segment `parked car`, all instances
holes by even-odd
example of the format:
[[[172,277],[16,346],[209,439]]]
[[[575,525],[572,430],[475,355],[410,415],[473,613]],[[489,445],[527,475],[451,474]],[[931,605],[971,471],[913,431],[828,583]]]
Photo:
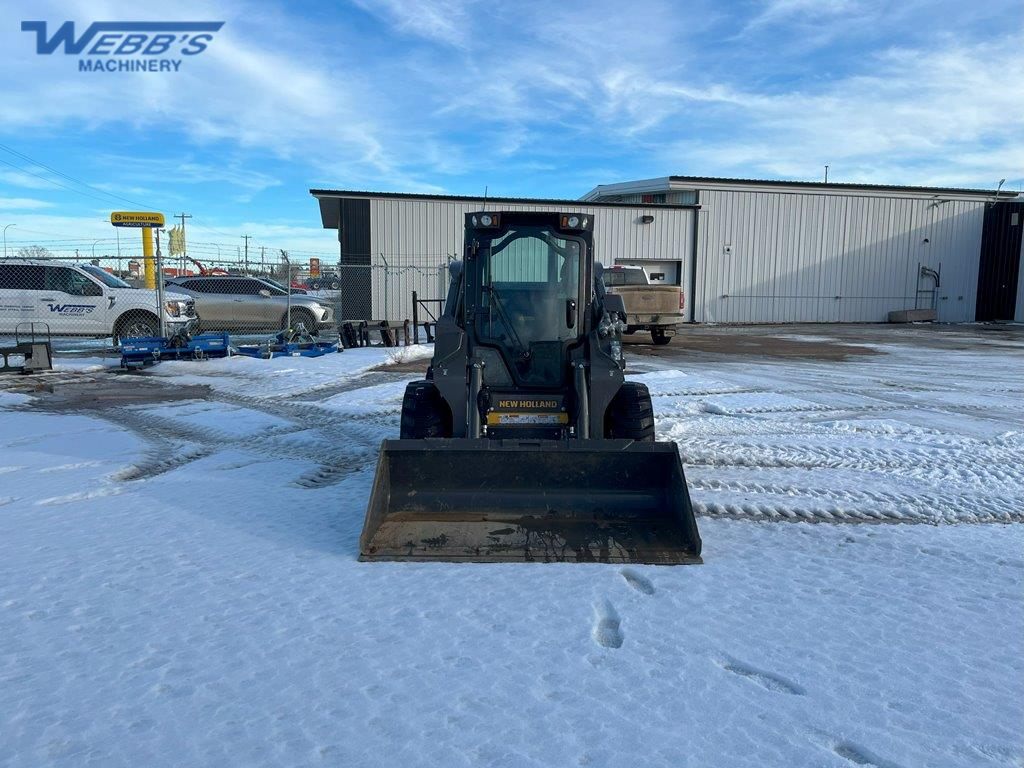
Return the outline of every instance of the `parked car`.
[[[270,286],[283,291],[287,291],[288,289],[285,285],[271,278],[265,277],[260,277],[256,279],[269,284]],[[297,294],[303,295],[308,294],[306,290],[300,286],[297,286],[293,281],[290,293],[294,296]]]
[[[643,268],[638,266],[615,265],[604,269],[604,282],[607,292],[621,296],[626,310],[627,335],[642,330],[650,331],[654,345],[667,344],[676,333],[677,325],[685,321],[684,313],[685,301],[684,293],[679,286],[667,284],[652,284]]]
[[[0,333],[14,333],[17,325],[30,322],[47,323],[53,335],[94,336],[111,336],[115,339],[158,335],[160,330],[156,291],[132,286],[97,266],[62,264],[51,260],[0,259]],[[167,334],[181,330],[191,330],[197,320],[194,302],[188,295],[169,290],[164,294],[163,317]]]
[[[188,294],[195,301],[202,331],[263,332],[280,330],[286,326],[289,301],[287,289],[272,284],[263,279],[239,275],[223,276],[197,276],[173,278],[167,281],[169,289]],[[293,294],[290,299],[292,325],[301,323],[312,333],[335,328],[333,307],[312,297]]]
[[[339,290],[341,287],[341,280],[338,275],[330,273],[324,273],[318,277],[310,278],[307,283],[308,288],[312,290]]]

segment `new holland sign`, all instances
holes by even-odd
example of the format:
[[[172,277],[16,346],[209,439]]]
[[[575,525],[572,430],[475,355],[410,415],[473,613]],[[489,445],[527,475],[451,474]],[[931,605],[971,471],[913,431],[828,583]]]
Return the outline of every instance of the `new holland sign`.
[[[165,223],[165,219],[162,213],[152,212],[130,212],[120,211],[111,213],[110,221],[112,225],[122,227],[150,228],[157,227],[163,227]]]

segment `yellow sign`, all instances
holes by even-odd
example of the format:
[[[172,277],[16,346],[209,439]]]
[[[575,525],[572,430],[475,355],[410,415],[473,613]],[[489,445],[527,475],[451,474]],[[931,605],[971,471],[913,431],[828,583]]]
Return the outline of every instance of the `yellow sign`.
[[[165,219],[162,213],[152,212],[131,212],[120,211],[111,213],[110,219],[111,225],[122,227],[137,227],[142,228],[163,227],[165,223]]]

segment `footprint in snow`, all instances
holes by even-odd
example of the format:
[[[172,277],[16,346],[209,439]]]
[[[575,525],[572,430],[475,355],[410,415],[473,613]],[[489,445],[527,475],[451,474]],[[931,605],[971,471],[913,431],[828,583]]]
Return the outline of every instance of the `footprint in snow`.
[[[628,585],[637,591],[649,596],[654,594],[655,589],[651,581],[630,568],[623,568],[620,573]]]
[[[861,747],[850,742],[844,741],[838,743],[833,746],[833,751],[839,756],[853,764],[867,768],[899,768],[896,764],[878,757]]]
[[[761,670],[756,669],[744,663],[729,659],[716,661],[725,670],[750,680],[769,691],[794,695],[805,695],[806,691],[799,685],[780,676]]]
[[[595,607],[595,613],[596,621],[592,631],[592,636],[597,643],[603,647],[610,648],[620,648],[623,643],[623,635],[621,629],[621,621],[615,609],[609,601],[605,600]]]

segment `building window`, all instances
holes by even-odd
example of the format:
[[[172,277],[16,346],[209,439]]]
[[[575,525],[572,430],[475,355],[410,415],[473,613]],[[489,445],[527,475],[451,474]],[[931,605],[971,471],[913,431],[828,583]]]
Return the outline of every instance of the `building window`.
[[[666,193],[656,193],[654,194],[643,194],[640,201],[645,204],[665,204],[666,200]]]

